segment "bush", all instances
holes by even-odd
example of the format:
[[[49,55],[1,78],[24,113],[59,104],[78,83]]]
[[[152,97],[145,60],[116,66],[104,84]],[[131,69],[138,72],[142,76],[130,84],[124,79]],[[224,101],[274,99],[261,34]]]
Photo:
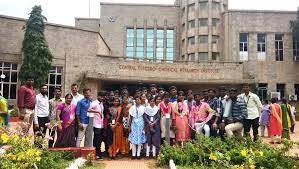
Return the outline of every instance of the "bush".
[[[202,135],[198,135],[197,140],[189,143],[186,143],[183,147],[179,146],[175,146],[163,145],[161,149],[160,153],[158,157],[158,165],[161,166],[167,165],[170,159],[173,159],[176,165],[183,166],[183,168],[194,168],[198,169],[205,168],[247,168],[245,169],[264,168],[289,169],[299,167],[298,163],[293,157],[287,156],[287,152],[292,148],[293,144],[292,142],[285,140],[283,141],[283,145],[279,147],[275,147],[265,144],[260,141],[254,142],[249,139],[237,138],[228,139],[223,141],[219,138],[214,138],[206,137]]]

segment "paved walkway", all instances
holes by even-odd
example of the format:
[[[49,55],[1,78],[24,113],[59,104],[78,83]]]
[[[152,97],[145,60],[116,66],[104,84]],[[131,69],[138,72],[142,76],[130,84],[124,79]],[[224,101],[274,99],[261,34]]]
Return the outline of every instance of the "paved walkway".
[[[154,160],[140,159],[142,160],[132,160],[129,158],[123,158],[125,159],[109,160],[104,160],[103,163],[105,164],[105,168],[108,169],[145,169],[156,168]]]

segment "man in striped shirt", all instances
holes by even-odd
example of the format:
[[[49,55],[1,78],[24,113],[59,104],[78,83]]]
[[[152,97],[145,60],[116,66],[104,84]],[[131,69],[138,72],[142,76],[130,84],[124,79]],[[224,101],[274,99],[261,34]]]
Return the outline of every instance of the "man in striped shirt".
[[[243,127],[244,120],[247,118],[247,110],[245,102],[240,98],[237,97],[237,89],[233,88],[232,87],[229,91],[229,96],[231,100],[231,109],[230,113],[227,117],[223,119],[226,125],[225,128],[226,133],[229,138],[233,136],[234,134],[234,132],[239,134],[240,135],[241,135]]]

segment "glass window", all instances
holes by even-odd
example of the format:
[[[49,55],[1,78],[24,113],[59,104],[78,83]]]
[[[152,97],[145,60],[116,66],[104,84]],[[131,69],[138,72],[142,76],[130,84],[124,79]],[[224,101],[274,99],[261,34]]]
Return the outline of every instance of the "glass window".
[[[247,61],[248,59],[248,33],[240,33],[239,35],[239,39],[240,43],[239,43],[240,59],[242,61]]]
[[[212,52],[212,60],[217,60],[219,57],[219,53],[217,52]]]
[[[188,12],[193,12],[195,9],[195,4],[194,3],[189,5],[188,6]]]
[[[212,26],[215,27],[219,25],[220,21],[220,20],[216,18],[212,18]]]
[[[5,75],[5,79],[3,81],[3,94],[4,98],[9,99],[16,99],[17,88],[18,78],[17,64],[16,63],[4,62],[0,62],[0,75],[3,74]],[[1,84],[2,82],[0,80],[0,92],[1,90]]]
[[[212,2],[212,10],[215,11],[220,11],[220,3],[218,2]]]
[[[275,47],[276,61],[283,61],[283,34],[275,34]]]
[[[63,67],[57,66],[52,66],[50,71],[48,75],[47,86],[48,84],[48,94],[49,98],[53,98],[54,96],[54,92],[53,94],[55,87],[60,87],[61,89],[62,83],[62,71]]]
[[[207,10],[208,4],[207,2],[199,2],[199,9],[202,10]]]
[[[188,44],[190,45],[194,45],[195,43],[195,37],[188,37]]]
[[[266,50],[266,35],[264,34],[258,34],[257,37],[257,51],[260,52],[265,52]]]
[[[208,19],[206,18],[203,18],[199,19],[199,24],[198,22],[199,26],[200,27],[207,27],[208,25]]]
[[[164,47],[164,29],[158,29],[157,32],[157,38],[156,53],[156,60],[163,60],[164,58],[164,51],[163,53]]]
[[[259,83],[258,86],[258,95],[261,101],[262,100],[267,99],[267,94],[268,84],[266,83]]]
[[[127,28],[127,35],[126,50],[126,57],[133,58],[134,54],[134,43],[136,43],[134,36],[134,29],[131,28]]]
[[[294,88],[295,90],[294,89],[296,96],[297,94],[297,98],[299,98],[299,84],[294,84]]]
[[[199,43],[208,43],[208,36],[204,35],[197,36],[199,37]]]
[[[208,57],[208,53],[206,52],[199,52],[198,55],[199,60],[202,61],[208,61],[209,60]]]
[[[280,98],[286,97],[285,96],[285,84],[278,83],[276,86],[277,88],[277,92],[280,92]]]
[[[136,52],[136,56],[138,59],[142,59],[143,58],[144,46],[144,30],[143,28],[139,28],[138,30],[137,28],[137,39]]]
[[[147,29],[147,44],[146,53],[146,57],[149,59],[153,59],[154,53],[154,48],[153,50],[154,42],[154,29]]]
[[[167,46],[166,53],[166,59],[168,62],[172,62],[174,58],[174,30],[170,29],[168,29],[167,32],[167,41],[166,41],[167,43],[166,48]]]
[[[296,59],[297,62],[299,59],[299,39],[297,39],[293,38],[293,53],[294,59]],[[298,96],[299,98],[299,95]]]
[[[195,26],[195,20],[190,20],[188,23],[188,29],[196,27]]]

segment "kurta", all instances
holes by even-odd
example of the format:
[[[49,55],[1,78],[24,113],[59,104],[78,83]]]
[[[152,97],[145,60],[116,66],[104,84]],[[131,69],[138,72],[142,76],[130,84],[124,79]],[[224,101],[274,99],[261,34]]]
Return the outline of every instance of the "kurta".
[[[171,103],[168,103],[166,106],[164,102],[161,102],[160,104],[160,108],[161,116],[160,114],[161,119],[159,120],[161,120],[160,125],[161,123],[161,138],[165,138],[166,136],[166,128],[170,128],[170,126],[172,125],[172,121],[170,118],[170,121],[169,126],[166,126],[166,116],[169,116],[171,119],[172,113],[172,107]],[[175,138],[175,134],[173,130],[171,128],[170,130],[170,138]]]
[[[113,130],[111,126],[111,128],[113,132],[113,142],[110,146],[109,149],[109,153],[110,157],[115,157],[119,151],[121,147],[123,135],[122,117],[121,112],[121,108],[120,106],[116,108],[115,107],[111,107],[110,110],[112,116],[112,120],[110,124],[111,124],[114,119],[115,121],[115,127]]]
[[[141,105],[137,107],[134,104],[129,110],[130,115],[132,119],[131,127],[131,131],[129,135],[129,139],[130,143],[137,145],[144,144],[146,141],[145,133],[143,132],[144,128],[144,121],[143,116],[145,109],[145,107]]]
[[[282,138],[290,139],[290,132],[289,130],[291,125],[290,122],[289,117],[290,119],[289,114],[291,113],[287,112],[291,110],[288,108],[287,104],[281,104],[282,116]]]
[[[129,104],[127,105],[122,107],[123,117],[123,137],[121,145],[121,153],[124,154],[128,154],[130,149],[130,144],[128,138],[129,134],[128,130],[129,116],[130,116],[129,114],[129,110],[131,106],[131,104]]]
[[[272,136],[276,135],[281,136],[282,132],[281,115],[282,114],[281,109],[279,104],[275,103],[274,104],[270,104],[270,115],[269,132],[270,136]]]
[[[149,146],[153,145],[158,148],[159,146],[160,148],[161,140],[161,135],[160,120],[159,109],[157,106],[151,107],[152,106],[147,106],[145,110],[144,118],[145,122],[146,136],[146,141]],[[153,126],[151,127],[150,125],[152,122]]]
[[[261,124],[259,125],[265,126],[269,126],[270,111],[270,106],[268,105],[264,105],[262,111],[259,122]]]
[[[172,102],[173,114],[175,119],[176,133],[176,141],[187,141],[191,139],[191,132],[190,128],[188,124],[189,118],[189,114],[187,105],[183,102],[174,102],[173,104]]]

